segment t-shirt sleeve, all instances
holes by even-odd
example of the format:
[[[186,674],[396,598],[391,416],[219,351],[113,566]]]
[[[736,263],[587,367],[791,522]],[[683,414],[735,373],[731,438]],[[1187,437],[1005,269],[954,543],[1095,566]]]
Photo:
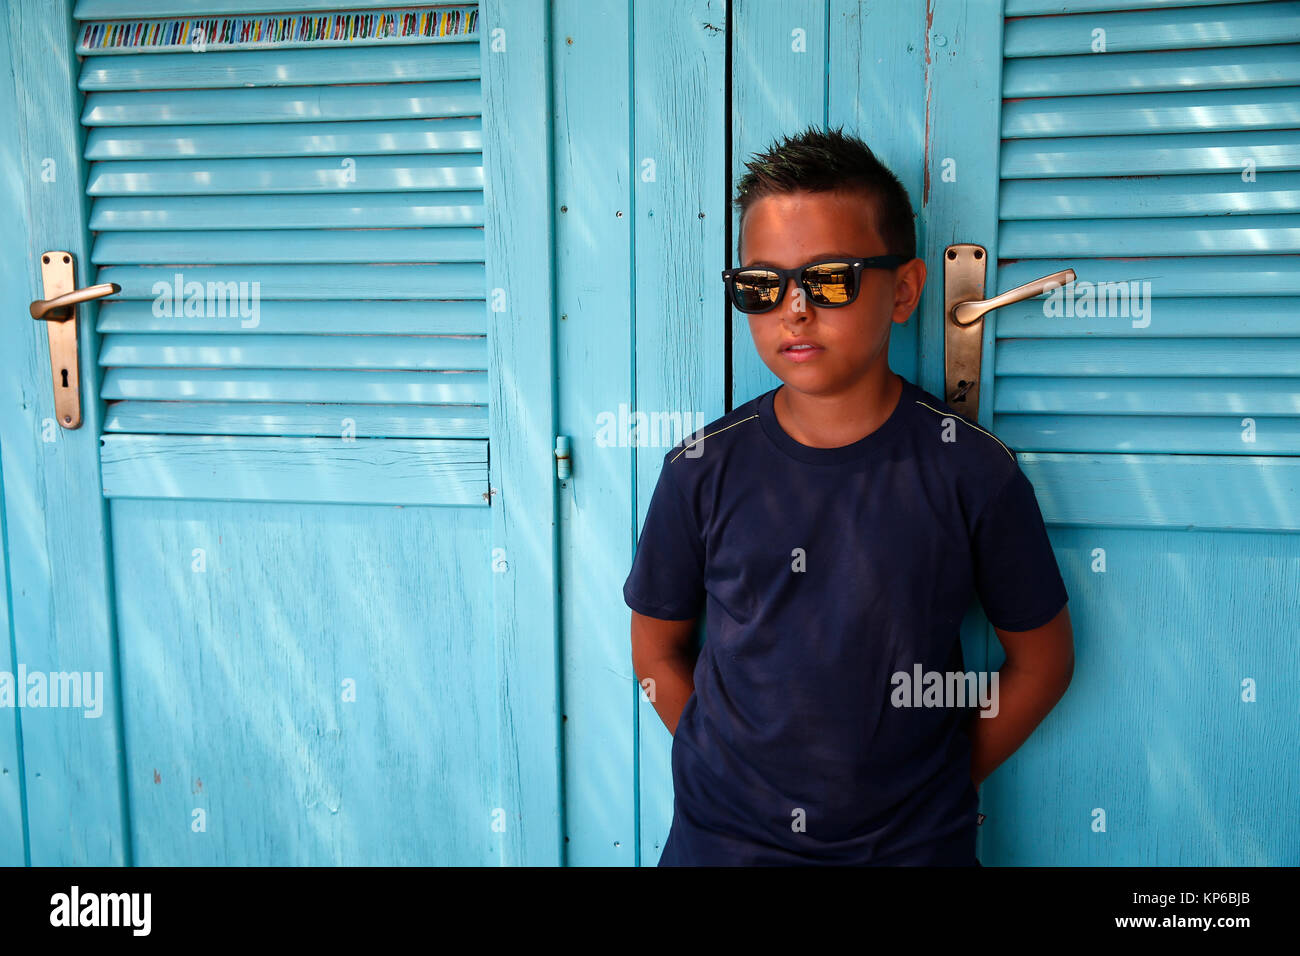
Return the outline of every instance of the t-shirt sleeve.
[[[705,597],[704,580],[705,556],[703,539],[688,503],[674,480],[671,466],[665,461],[648,509],[646,518],[637,542],[632,568],[623,588],[625,603],[634,610],[647,616],[669,620],[689,620],[698,617]]]
[[[989,621],[997,628],[1009,631],[1031,630],[1052,620],[1068,601],[1068,595],[1055,558],[1033,486],[1018,466],[1009,480],[985,505],[976,519],[972,534],[972,549],[977,593]]]

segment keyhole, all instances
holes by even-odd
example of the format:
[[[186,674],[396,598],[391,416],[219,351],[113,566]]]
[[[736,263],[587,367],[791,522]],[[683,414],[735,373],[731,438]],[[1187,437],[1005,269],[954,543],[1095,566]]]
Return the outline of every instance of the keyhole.
[[[68,369],[61,369],[62,377],[62,387],[67,388],[69,387],[68,373]]]

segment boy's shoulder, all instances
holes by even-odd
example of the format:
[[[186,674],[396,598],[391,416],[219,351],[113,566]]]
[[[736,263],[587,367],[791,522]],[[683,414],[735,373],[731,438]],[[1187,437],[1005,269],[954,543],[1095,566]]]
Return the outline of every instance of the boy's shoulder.
[[[999,437],[927,390],[908,382],[903,397],[911,400],[912,425],[920,434],[934,438],[933,451],[937,452],[937,458],[949,462],[968,477],[981,476],[1004,482],[1019,468],[1016,452]]]
[[[751,441],[754,437],[754,432],[760,428],[759,422],[758,405],[763,396],[758,395],[710,422],[697,428],[695,432],[685,436],[664,454],[664,468],[674,468],[674,477],[682,476],[687,469],[693,472],[701,471],[697,463],[709,461],[719,462],[740,442]]]

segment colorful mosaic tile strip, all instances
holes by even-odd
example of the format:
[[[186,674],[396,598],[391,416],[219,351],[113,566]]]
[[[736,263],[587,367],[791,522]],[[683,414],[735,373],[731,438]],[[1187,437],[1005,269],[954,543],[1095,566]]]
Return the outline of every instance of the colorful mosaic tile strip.
[[[161,52],[200,49],[228,50],[312,46],[334,46],[347,44],[406,43],[470,37],[477,33],[478,7],[444,8],[425,8],[382,11],[291,15],[234,16],[156,20],[96,21],[83,23],[77,50],[79,54],[122,52]]]

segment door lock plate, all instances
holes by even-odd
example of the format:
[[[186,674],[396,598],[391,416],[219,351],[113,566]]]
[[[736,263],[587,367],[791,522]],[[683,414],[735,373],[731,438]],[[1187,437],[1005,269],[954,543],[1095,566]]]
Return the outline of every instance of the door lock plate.
[[[944,270],[945,305],[944,328],[945,402],[966,418],[975,421],[978,415],[983,327],[982,317],[966,325],[959,325],[956,319],[956,306],[961,303],[982,300],[984,296],[988,255],[986,249],[978,244],[960,243],[948,246],[945,251]]]
[[[60,426],[69,429],[80,428],[82,421],[79,381],[77,305],[66,306],[66,318],[50,316],[45,323],[48,338],[56,416]],[[41,267],[45,298],[49,300],[76,290],[73,256],[66,251],[47,251],[42,256]]]

